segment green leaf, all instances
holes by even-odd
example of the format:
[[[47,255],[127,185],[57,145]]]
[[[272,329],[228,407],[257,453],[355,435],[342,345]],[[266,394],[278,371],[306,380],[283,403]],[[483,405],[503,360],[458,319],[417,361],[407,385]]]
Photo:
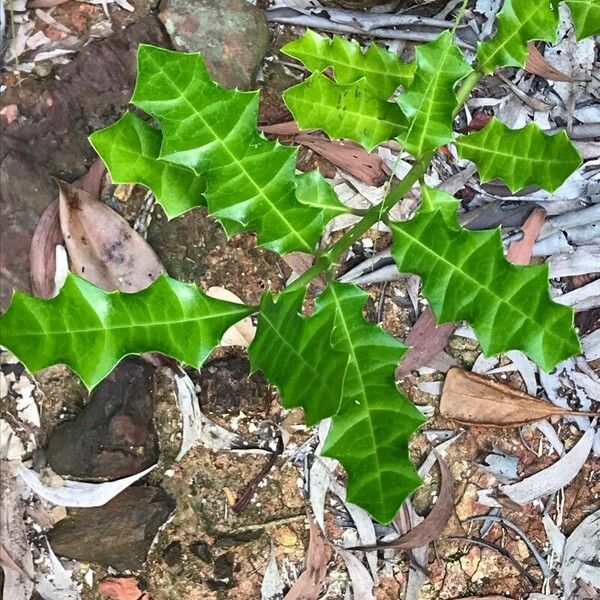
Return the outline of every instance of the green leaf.
[[[340,405],[344,379],[348,362],[348,354],[332,349],[330,341],[334,315],[324,314],[306,317],[301,314],[305,290],[300,289],[284,292],[275,297],[268,291],[262,295],[256,335],[248,350],[252,368],[262,370],[270,381],[278,387],[281,393],[283,405],[288,408],[303,406],[307,424],[311,425],[336,413]]]
[[[565,0],[571,12],[573,23],[575,28],[577,41],[592,36],[600,35],[600,0]]]
[[[323,177],[318,170],[314,170],[299,175],[296,180],[296,191],[298,199],[302,204],[320,209],[324,217],[324,221],[327,222],[336,216],[348,213],[348,208],[342,204],[333,188]]]
[[[419,211],[411,221],[392,224],[393,242],[392,255],[400,271],[415,273],[423,278],[423,294],[429,302],[439,322],[453,322],[465,319],[471,323],[486,356],[514,349],[521,350],[548,372],[561,361],[581,351],[579,340],[573,328],[573,309],[551,301],[548,289],[548,264],[521,267],[511,264],[504,257],[500,230],[468,231],[459,226],[455,215],[451,221],[448,217],[448,194],[425,187],[423,193],[429,199],[425,211]],[[427,210],[438,205],[438,198],[446,208]]]
[[[552,5],[551,0],[506,0],[497,16],[497,30],[492,38],[479,44],[476,58],[482,71],[489,74],[493,73],[496,67],[512,66],[517,67],[524,67],[528,52],[527,45],[529,41],[538,40],[555,43],[559,20],[557,7]]]
[[[304,36],[285,45],[281,51],[286,54],[301,61],[309,70],[321,72],[331,67],[337,82],[341,84],[351,84],[364,77],[372,93],[384,100],[388,100],[399,86],[408,86],[412,81],[414,70],[414,63],[403,63],[395,53],[388,51],[373,43],[363,52],[358,42],[335,35],[331,38],[319,34],[311,30],[307,30]]]
[[[359,288],[350,284],[332,283],[316,301],[316,314],[335,314],[332,342],[334,348],[349,357],[340,411],[332,418],[331,426],[322,453],[343,463],[348,475],[347,500],[360,505],[379,521],[385,523],[391,521],[402,503],[421,481],[410,459],[408,445],[410,437],[425,420],[419,411],[396,387],[394,374],[400,359],[407,348],[376,325],[366,322],[362,315],[362,310],[368,295]]]
[[[105,164],[114,183],[141,183],[150,189],[165,211],[169,219],[176,217],[197,206],[206,204],[202,194],[205,188],[205,180],[191,169],[159,159],[162,137],[162,133],[131,112],[126,112],[123,117],[111,125],[95,132],[90,137],[90,142]]]
[[[397,98],[397,102],[409,121],[409,127],[397,137],[408,152],[419,158],[453,139],[453,114],[458,105],[454,89],[457,82],[473,71],[459,48],[453,43],[451,31],[444,31],[435,41],[416,47],[416,69],[413,82],[406,92]]]
[[[317,128],[323,129],[330,137],[350,139],[362,145],[370,151],[380,143],[392,139],[400,134],[406,127],[406,119],[397,105],[381,99],[373,94],[365,79],[361,79],[354,83],[346,85],[336,83],[317,71],[303,82],[288,89],[284,94],[284,100],[299,126],[304,129]]]
[[[57,297],[48,300],[36,298],[16,291],[9,309],[0,318],[0,344],[10,349],[31,372],[62,362],[79,375],[88,388],[92,388],[105,377],[125,355],[154,351],[160,352],[199,368],[225,332],[232,325],[254,311],[251,307],[210,298],[199,291],[195,285],[183,283],[162,275],[149,287],[137,293],[105,292],[71,273]]]
[[[300,204],[296,196],[295,171],[297,150],[267,140],[256,131],[259,93],[224,89],[211,79],[200,54],[176,52],[142,44],[138,51],[138,78],[132,102],[160,121],[163,137],[160,158],[187,167],[204,176],[207,185],[205,195],[210,213],[221,221],[228,234],[237,233],[240,228],[256,230],[260,245],[281,253],[296,251],[312,252],[323,230],[323,216],[319,210]],[[231,221],[241,225],[232,228]]]
[[[581,164],[581,157],[564,131],[551,135],[545,134],[534,122],[521,129],[513,130],[494,117],[485,127],[478,132],[459,136],[456,141],[459,156],[473,161],[478,167],[482,183],[498,177],[504,181],[513,193],[531,184],[536,184],[549,191],[555,191]]]

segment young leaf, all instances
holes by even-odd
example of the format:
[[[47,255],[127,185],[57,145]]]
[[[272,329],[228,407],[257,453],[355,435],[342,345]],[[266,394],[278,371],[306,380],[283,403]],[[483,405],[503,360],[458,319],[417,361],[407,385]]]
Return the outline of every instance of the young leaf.
[[[531,184],[536,184],[548,191],[554,191],[581,165],[581,157],[564,131],[551,135],[545,134],[536,123],[531,123],[525,127],[517,130],[511,129],[495,117],[484,128],[477,132],[458,136],[456,144],[460,157],[473,161],[478,167],[482,183],[498,177],[502,179],[513,193]]]
[[[380,328],[365,321],[362,315],[362,310],[368,295],[353,284],[332,283],[317,300],[315,316],[332,315],[334,326],[331,338],[334,349],[349,357],[340,410],[333,418],[323,449],[323,454],[339,460],[346,469],[348,476],[347,500],[359,505],[381,522],[390,522],[405,498],[422,483],[409,457],[408,443],[411,436],[425,420],[412,403],[397,389],[394,379],[395,368],[407,348]]]
[[[527,45],[529,41],[538,40],[555,43],[559,19],[557,5],[549,0],[506,0],[497,16],[497,31],[492,38],[479,44],[476,58],[482,71],[489,74],[493,73],[496,67],[512,66],[524,67],[528,52]]]
[[[224,89],[211,79],[200,54],[176,52],[142,44],[138,51],[138,78],[132,102],[160,121],[163,137],[160,158],[190,168],[203,175],[207,184],[205,194],[210,213],[221,221],[228,234],[237,233],[241,228],[256,230],[259,244],[282,254],[295,250],[312,252],[325,224],[320,210],[300,204],[296,198],[295,171],[297,150],[267,140],[256,132],[258,93]]]
[[[92,388],[105,377],[125,355],[154,351],[160,352],[196,367],[200,366],[230,326],[253,312],[251,307],[210,298],[199,291],[195,285],[183,283],[162,275],[148,288],[136,293],[106,292],[75,276],[70,274],[59,294],[54,299],[42,300],[19,292],[15,293],[11,306],[0,318],[0,343],[11,350],[31,372],[62,362],[79,375],[88,388]]]
[[[105,164],[114,183],[141,183],[150,189],[165,211],[169,219],[177,217],[193,207],[206,204],[203,194],[205,187],[205,180],[189,168],[159,159],[162,137],[161,132],[130,112],[126,112],[120,119],[111,125],[95,132],[88,139]]]
[[[523,267],[508,263],[504,257],[499,229],[483,231],[467,231],[458,224],[455,213],[451,216],[446,208],[437,208],[438,202],[447,207],[450,197],[442,191],[424,188],[423,193],[428,203],[411,221],[392,224],[393,240],[392,254],[400,271],[415,273],[423,278],[423,294],[429,301],[439,322],[453,322],[465,319],[470,322],[486,355],[494,354],[512,349],[521,350],[548,372],[559,362],[581,351],[579,340],[573,328],[573,310],[552,301],[548,292],[548,268],[546,264]]]
[[[392,139],[400,134],[407,127],[406,118],[397,105],[381,99],[372,93],[365,78],[351,84],[343,85],[334,82],[321,73],[316,72],[303,82],[288,89],[284,94],[284,100],[301,129],[321,128],[332,138],[346,138],[357,142],[370,151],[380,143]]]
[[[256,335],[248,350],[252,368],[262,370],[270,381],[278,387],[281,393],[283,405],[288,408],[303,406],[307,424],[312,425],[320,420],[334,415],[339,410],[344,379],[348,362],[348,355],[331,347],[330,341],[334,315],[323,314],[306,317],[301,314],[305,290],[300,289],[284,292],[275,297],[268,291],[262,295]]]
[[[407,118],[409,123],[408,128],[399,135],[398,139],[408,152],[419,158],[424,154],[452,140],[453,113],[458,103],[454,90],[455,84],[472,71],[461,51],[453,42],[451,32],[445,31],[435,41],[416,47],[416,69],[413,82],[406,92],[397,98],[397,102]]]
[[[577,42],[587,37],[600,35],[600,0],[565,0],[571,12],[572,20],[575,28]]]
[[[307,30],[304,36],[285,45],[281,50],[285,54],[299,60],[312,72],[322,72],[331,66],[336,82],[344,85],[354,83],[364,77],[373,95],[387,101],[399,86],[408,86],[412,81],[414,70],[414,63],[403,63],[395,53],[388,51],[373,43],[363,52],[358,42],[335,35],[331,38],[319,34],[311,30]]]
[[[338,215],[348,213],[348,209],[339,199],[333,188],[323,177],[317,169],[304,173],[297,177],[296,182],[296,191],[298,200],[303,204],[317,208],[322,211],[325,223]]]

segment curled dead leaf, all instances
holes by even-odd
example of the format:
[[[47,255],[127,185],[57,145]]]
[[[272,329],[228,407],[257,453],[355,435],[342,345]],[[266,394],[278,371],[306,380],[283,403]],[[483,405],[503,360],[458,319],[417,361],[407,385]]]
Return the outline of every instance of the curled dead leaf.
[[[107,291],[117,290],[127,292],[135,292],[146,288],[165,270],[155,253],[142,236],[132,229],[124,218],[88,193],[62,181],[59,184],[59,213],[62,232],[70,260],[71,270],[88,281]]]
[[[558,70],[545,59],[532,41],[528,45],[528,55],[524,69],[530,73],[537,75],[547,80],[567,82],[575,82],[579,80],[570,76]]]
[[[319,599],[322,584],[325,578],[328,563],[331,557],[332,552],[331,548],[324,538],[316,524],[310,518],[310,537],[309,544],[306,556],[306,567],[284,598],[284,600],[315,600]]]
[[[63,235],[61,229],[59,213],[59,198],[50,203],[43,213],[37,225],[31,241],[30,252],[30,272],[31,288],[34,295],[43,298],[49,298],[54,296],[56,292],[55,278],[56,268],[56,246],[63,243]],[[101,184],[106,171],[104,164],[100,159],[96,159],[92,164],[89,170],[72,185],[83,190],[94,197],[99,197]]]
[[[575,415],[580,416],[598,416],[594,413],[565,409],[515,389],[490,378],[455,367],[449,370],[445,380],[440,403],[440,412],[443,417],[469,425],[492,427],[516,427],[553,416]]]
[[[348,550],[354,550],[369,551],[390,548],[402,550],[408,550],[421,547],[438,538],[444,529],[450,518],[454,509],[454,501],[453,492],[454,484],[452,475],[446,461],[436,452],[436,458],[440,467],[441,479],[439,495],[432,509],[424,520],[415,527],[397,539],[372,545],[348,548]]]

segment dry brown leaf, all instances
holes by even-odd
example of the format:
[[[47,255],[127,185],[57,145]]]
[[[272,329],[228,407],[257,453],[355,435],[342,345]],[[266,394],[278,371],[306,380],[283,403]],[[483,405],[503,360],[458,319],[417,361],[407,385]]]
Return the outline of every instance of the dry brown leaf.
[[[63,243],[63,237],[60,225],[59,208],[59,202],[57,198],[46,208],[41,217],[32,238],[30,249],[30,276],[32,292],[36,297],[49,298],[55,295],[56,245]],[[102,180],[106,171],[104,164],[100,159],[96,159],[86,173],[73,184],[77,188],[84,190],[93,197],[99,196]]]
[[[579,80],[570,76],[558,70],[547,61],[539,51],[533,42],[528,43],[528,55],[524,69],[528,72],[548,80],[567,82],[575,82]]]
[[[412,371],[427,365],[433,359],[444,349],[456,327],[454,323],[448,323],[438,327],[434,313],[430,308],[426,308],[421,314],[408,334],[405,340],[406,345],[410,346],[403,359],[396,373],[397,377],[401,378],[407,376]]]
[[[154,251],[142,237],[130,227],[126,220],[113,210],[84,191],[64,182],[59,182],[59,212],[62,231],[70,261],[71,271],[107,291],[117,290],[127,292],[135,292],[147,287],[165,270]]]
[[[440,412],[442,416],[465,424],[490,427],[516,427],[553,416],[575,415],[580,416],[597,416],[596,413],[568,410],[547,402],[481,375],[455,367],[449,370],[445,380],[440,403]]]
[[[315,135],[303,134],[295,138],[296,142],[309,148],[341,169],[372,186],[381,186],[388,178],[384,166],[383,160],[375,153],[369,153],[356,143],[348,141],[341,142],[324,139]]]
[[[319,133],[314,133],[318,130],[299,130],[295,122],[291,121],[262,127],[260,128],[263,133],[285,138],[290,138],[294,142],[309,148],[336,166],[372,186],[380,186],[387,180],[388,176],[384,169],[384,162],[377,154],[368,152],[358,144],[350,141],[333,141],[324,137]]]
[[[284,598],[284,600],[318,600],[323,582],[325,578],[328,563],[331,558],[332,551],[330,546],[323,537],[317,525],[310,518],[310,537],[309,544],[306,556],[306,567]]]
[[[546,213],[544,209],[540,207],[536,207],[529,216],[521,227],[524,237],[520,240],[510,244],[506,257],[508,261],[518,265],[528,265],[531,259],[533,247],[539,234],[545,219]]]
[[[351,550],[369,551],[390,548],[405,550],[410,550],[424,546],[438,538],[448,522],[454,510],[454,496],[453,491],[454,483],[452,475],[446,461],[436,452],[436,458],[440,467],[441,479],[439,495],[433,507],[425,519],[415,527],[395,540],[368,546],[360,546],[349,548]]]

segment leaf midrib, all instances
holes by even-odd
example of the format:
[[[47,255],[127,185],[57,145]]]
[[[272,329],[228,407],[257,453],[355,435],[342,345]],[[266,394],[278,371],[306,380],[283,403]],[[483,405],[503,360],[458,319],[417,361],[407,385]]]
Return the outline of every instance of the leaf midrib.
[[[296,230],[280,210],[263,191],[241,162],[218,135],[192,103],[184,94],[182,90],[169,79],[161,64],[157,62],[151,54],[149,56],[153,66],[158,67],[159,72],[163,74],[165,79],[172,89],[178,93],[191,109],[201,120],[205,126],[211,133],[213,137],[231,158],[233,162],[237,165],[251,183],[258,194],[270,205],[272,209],[281,219],[293,235],[294,238],[301,242],[302,245],[310,254],[313,250],[310,245]],[[281,239],[288,236],[282,236],[278,239]]]
[[[401,235],[410,240],[423,249],[425,253],[436,258],[448,266],[452,270],[462,275],[467,279],[471,281],[479,288],[487,292],[499,301],[499,303],[507,306],[524,317],[528,321],[540,327],[552,337],[561,342],[560,346],[562,346],[564,341],[563,337],[555,333],[550,329],[544,327],[544,324],[532,319],[531,316],[507,301],[492,290],[484,286],[470,275],[455,265],[439,254],[435,252],[429,247],[417,238],[409,234],[398,225],[396,225],[392,228]]]

